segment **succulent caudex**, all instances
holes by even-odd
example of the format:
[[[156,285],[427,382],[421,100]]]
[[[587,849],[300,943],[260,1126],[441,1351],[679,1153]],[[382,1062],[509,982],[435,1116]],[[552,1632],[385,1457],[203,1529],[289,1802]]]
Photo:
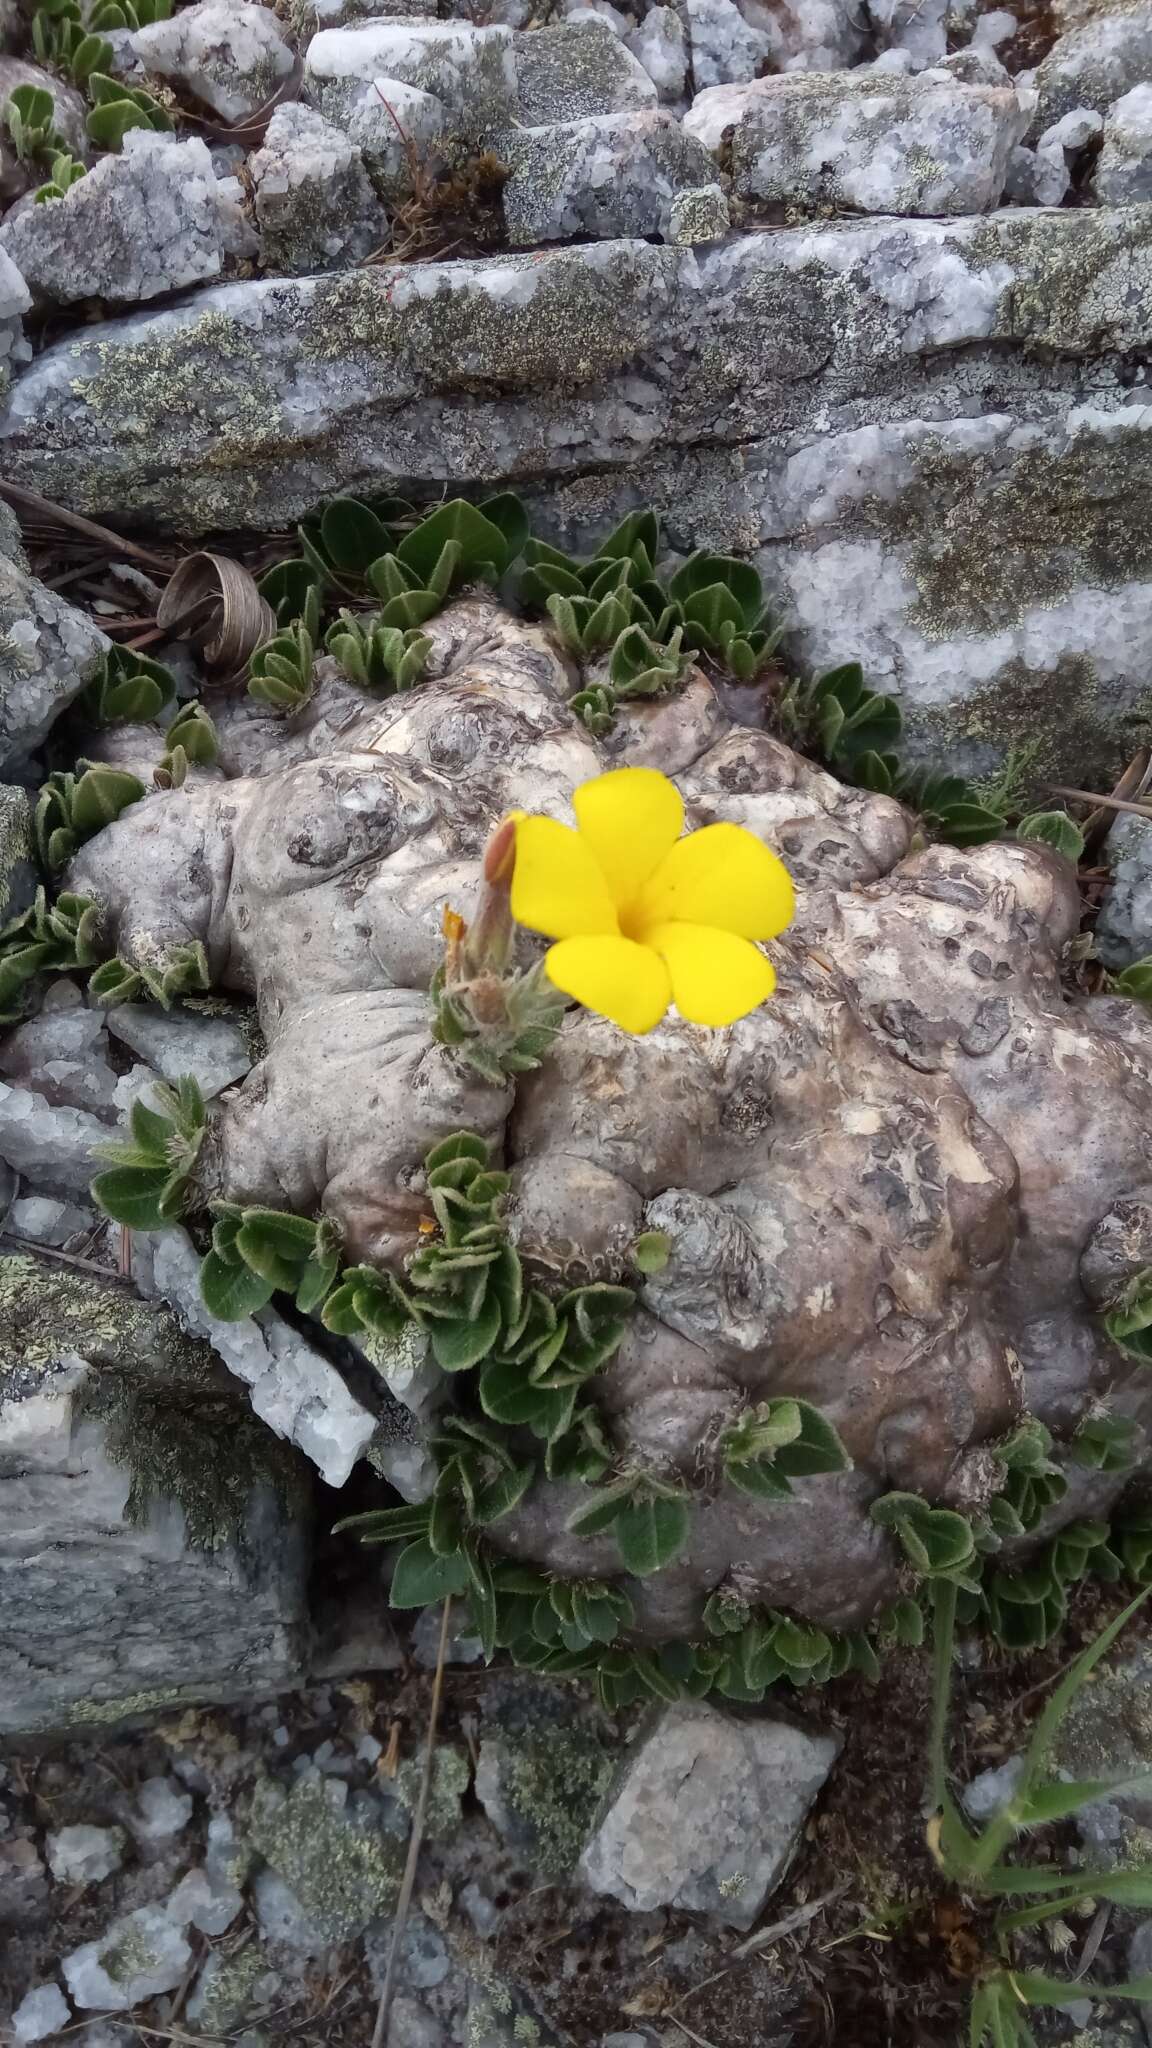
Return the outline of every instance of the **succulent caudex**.
[[[509,1173],[507,1227],[529,1282],[553,1296],[594,1282],[634,1288],[638,1304],[594,1382],[588,1458],[578,1477],[536,1477],[484,1535],[496,1551],[566,1580],[622,1587],[637,1640],[700,1639],[767,1607],[831,1628],[856,1629],[907,1593],[916,1546],[940,1562],[961,1513],[1007,1554],[1064,1523],[1108,1511],[1143,1448],[1146,1372],[1103,1325],[1152,1256],[1145,1134],[1152,1126],[1152,1019],[1133,1001],[1070,999],[1060,983],[1060,958],[1079,921],[1075,873],[1043,842],[912,848],[913,820],[892,797],[845,787],[763,731],[732,727],[705,675],[690,670],[679,698],[625,701],[601,740],[570,706],[573,671],[546,626],[525,625],[487,598],[464,597],[427,622],[424,679],[401,694],[368,699],[321,657],[308,698],[287,718],[248,698],[213,698],[220,769],[142,798],[77,852],[65,883],[100,906],[108,946],[148,976],[202,946],[212,984],[254,994],[269,1051],[247,1080],[211,1105],[192,1171],[200,1199],[324,1220],[325,1246],[342,1245],[349,1313],[372,1310],[372,1268],[401,1275],[421,1243],[428,1151],[462,1130],[487,1142],[490,1167]],[[773,1000],[721,1033],[669,1018],[643,1038],[571,1009],[538,1066],[480,1073],[461,1044],[438,1042],[431,990],[443,963],[445,913],[472,914],[488,837],[512,808],[569,820],[572,789],[609,765],[659,767],[679,784],[692,826],[730,819],[761,835],[788,865],[799,894],[796,922],[770,949],[779,981]],[[673,1564],[627,1578],[610,1524],[572,1529],[573,1515],[594,1505],[588,1481],[617,1495],[687,1500],[687,1537]],[[1023,1454],[1030,1514],[986,1513],[1010,1480],[994,1449],[1028,1413],[1049,1427],[1068,1486],[1044,1488],[1047,1452]],[[851,1463],[771,1467],[800,1401],[832,1425]],[[529,976],[542,948],[520,933],[516,965]],[[483,1468],[484,1486],[501,1478],[500,1449]]]

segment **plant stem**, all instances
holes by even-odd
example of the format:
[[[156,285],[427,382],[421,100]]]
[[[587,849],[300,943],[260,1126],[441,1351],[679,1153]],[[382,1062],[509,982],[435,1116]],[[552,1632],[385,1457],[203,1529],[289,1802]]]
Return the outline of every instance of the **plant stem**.
[[[411,1902],[422,1843],[435,1759],[435,1745],[449,1636],[452,1596],[446,1595],[444,1601],[420,1786],[411,1826],[407,1856],[398,1899],[385,1976],[370,2048],[383,2048],[395,1992],[400,1950]]]

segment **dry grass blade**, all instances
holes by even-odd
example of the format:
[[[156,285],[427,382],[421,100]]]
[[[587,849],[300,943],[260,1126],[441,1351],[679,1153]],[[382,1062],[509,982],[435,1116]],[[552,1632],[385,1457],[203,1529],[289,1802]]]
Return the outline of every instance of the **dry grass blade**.
[[[207,663],[224,681],[238,677],[246,668],[252,651],[276,632],[276,618],[248,570],[229,557],[199,551],[185,559],[171,577],[156,613],[159,629],[188,638],[202,650]]]
[[[400,1949],[411,1904],[422,1843],[435,1759],[435,1747],[449,1634],[452,1599],[449,1594],[444,1601],[419,1792],[412,1820],[407,1856],[400,1889],[384,1980],[370,2048],[381,2048],[386,2038],[395,1991]]]
[[[1127,766],[1111,792],[1112,801],[1144,801],[1152,779],[1152,750],[1146,747],[1139,750]],[[1096,852],[1105,838],[1112,822],[1108,806],[1103,804],[1094,810],[1083,823],[1086,853]]]
[[[1132,802],[1069,786],[1048,785],[1050,792],[1065,799],[1092,804],[1097,807],[1152,819],[1152,804]]]
[[[171,568],[171,557],[162,556],[23,487],[0,481],[0,495],[17,513],[42,518],[99,542],[114,554],[125,555],[167,575]]]

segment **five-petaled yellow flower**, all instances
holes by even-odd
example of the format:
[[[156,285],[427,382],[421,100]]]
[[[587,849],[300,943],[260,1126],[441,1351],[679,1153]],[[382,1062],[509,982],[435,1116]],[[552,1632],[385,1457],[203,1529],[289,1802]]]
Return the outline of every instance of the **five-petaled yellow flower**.
[[[519,818],[510,908],[516,921],[557,941],[546,954],[547,975],[558,988],[635,1035],[651,1031],[673,1001],[686,1021],[709,1026],[726,1026],[756,1008],[775,988],[775,972],[755,943],[781,933],[794,915],[794,887],[781,861],[749,830],[723,821],[682,836],[683,800],[672,782],[655,770],[626,767],[587,781],[573,793],[578,830],[543,816]]]

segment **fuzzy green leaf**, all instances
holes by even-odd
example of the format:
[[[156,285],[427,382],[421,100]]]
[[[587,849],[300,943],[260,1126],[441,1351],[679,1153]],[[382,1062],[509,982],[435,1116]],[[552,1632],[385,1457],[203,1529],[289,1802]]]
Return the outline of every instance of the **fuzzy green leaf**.
[[[641,1492],[622,1504],[615,1518],[614,1531],[622,1562],[627,1570],[637,1577],[649,1576],[673,1562],[687,1543],[690,1524],[688,1497],[667,1498]]]
[[[416,1608],[434,1604],[449,1595],[458,1595],[465,1591],[469,1583],[468,1570],[462,1555],[437,1556],[426,1539],[418,1539],[402,1551],[397,1561],[390,1589],[390,1604],[396,1608]]]

